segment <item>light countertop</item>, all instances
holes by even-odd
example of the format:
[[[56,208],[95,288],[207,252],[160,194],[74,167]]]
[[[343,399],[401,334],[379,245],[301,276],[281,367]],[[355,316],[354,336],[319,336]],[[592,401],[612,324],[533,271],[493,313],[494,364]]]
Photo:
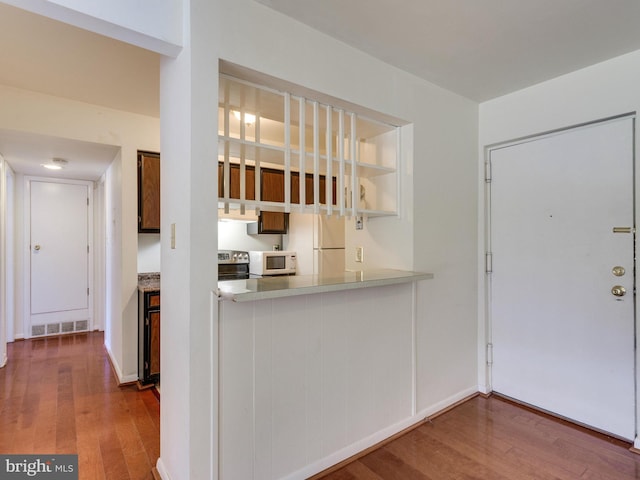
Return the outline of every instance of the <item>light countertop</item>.
[[[341,275],[328,277],[316,275],[275,276],[255,279],[218,281],[218,300],[229,300],[237,302],[251,301],[284,297],[307,294],[311,294],[362,288],[383,286],[429,279],[433,279],[433,274],[417,272],[386,269],[354,272],[345,272]]]

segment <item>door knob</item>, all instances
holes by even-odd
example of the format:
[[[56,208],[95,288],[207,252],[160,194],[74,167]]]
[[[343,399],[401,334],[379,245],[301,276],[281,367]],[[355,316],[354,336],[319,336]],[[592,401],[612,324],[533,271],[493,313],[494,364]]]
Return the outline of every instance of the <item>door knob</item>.
[[[611,289],[611,293],[615,296],[620,297],[624,296],[626,294],[626,290],[623,286],[617,285]]]
[[[38,251],[42,248],[41,247],[38,243],[37,246],[36,244],[34,248],[37,252]]]

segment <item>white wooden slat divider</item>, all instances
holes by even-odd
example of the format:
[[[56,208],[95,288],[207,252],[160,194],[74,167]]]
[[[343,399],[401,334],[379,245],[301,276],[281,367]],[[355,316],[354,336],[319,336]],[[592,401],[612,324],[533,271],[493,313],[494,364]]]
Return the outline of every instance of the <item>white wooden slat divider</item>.
[[[326,139],[326,163],[325,188],[326,192],[325,197],[327,211],[327,215],[332,215],[333,211],[333,192],[332,169],[333,159],[332,155],[333,147],[332,149],[333,129],[332,120],[333,110],[331,106],[327,105],[326,109],[327,113],[326,118],[326,131],[325,135]]]
[[[291,96],[287,91],[284,95],[284,144],[285,148],[284,157],[284,208],[286,213],[291,212],[291,123]]]
[[[320,158],[320,149],[319,142],[320,138],[319,125],[319,103],[315,100],[313,103],[313,131],[314,149],[313,153],[314,163],[313,181],[314,189],[314,204],[313,208],[315,214],[319,213],[319,207],[320,203],[319,198],[319,180]]]
[[[299,173],[300,211],[304,213],[306,206],[306,130],[306,100],[304,97],[300,97],[299,102]]]
[[[357,152],[356,117],[354,113],[350,113],[350,157],[352,169],[351,181],[352,193],[351,191],[352,202],[351,211],[353,216],[357,218],[358,212],[359,197],[358,178],[358,171],[357,167],[358,161]]]
[[[340,109],[338,112],[338,133],[337,140],[339,169],[339,173],[337,181],[337,192],[339,211],[340,216],[345,216],[345,203],[344,180],[345,175],[344,142],[344,110]]]
[[[246,141],[246,114],[243,106],[240,111],[240,140],[243,142],[240,146],[240,201],[241,199],[240,208],[240,214],[245,215],[245,204],[243,203],[246,199],[246,168],[245,164],[246,154],[246,146],[244,142]]]

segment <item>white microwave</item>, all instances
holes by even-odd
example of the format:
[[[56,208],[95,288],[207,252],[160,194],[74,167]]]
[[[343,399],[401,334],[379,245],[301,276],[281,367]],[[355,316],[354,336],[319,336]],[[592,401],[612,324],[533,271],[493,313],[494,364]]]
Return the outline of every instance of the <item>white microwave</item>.
[[[271,275],[291,275],[296,273],[296,252],[288,251],[249,251],[249,270],[251,274],[266,276]]]

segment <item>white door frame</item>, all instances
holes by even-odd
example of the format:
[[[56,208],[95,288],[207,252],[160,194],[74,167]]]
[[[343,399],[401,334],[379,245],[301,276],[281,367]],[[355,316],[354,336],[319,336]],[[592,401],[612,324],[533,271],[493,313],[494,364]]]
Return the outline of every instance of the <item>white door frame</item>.
[[[479,215],[482,220],[479,223],[479,237],[485,241],[479,244],[478,255],[479,279],[478,301],[479,311],[478,333],[479,337],[478,360],[478,389],[481,393],[490,394],[493,390],[491,371],[492,359],[492,347],[491,300],[492,296],[490,279],[492,246],[491,242],[491,183],[490,160],[492,151],[498,149],[563,133],[579,128],[629,118],[636,119],[636,113],[632,112],[604,118],[512,139],[484,146],[483,151],[483,168],[480,180],[484,184],[480,190]],[[634,310],[635,339],[634,362],[636,373],[634,405],[637,413],[640,384],[637,380],[638,374],[638,345],[640,329],[638,323],[637,304]],[[640,438],[638,434],[640,420],[636,413],[636,435],[633,447],[640,450]],[[636,124],[634,127],[634,150],[633,155],[635,167],[636,156],[635,151],[635,138],[638,133]],[[634,194],[634,224],[638,224],[637,219],[636,199]],[[638,189],[637,174],[634,170],[634,188]],[[640,236],[636,234],[636,243]],[[638,248],[637,242],[635,246],[636,252]]]
[[[24,228],[23,263],[24,267],[23,282],[24,293],[23,310],[23,326],[25,338],[31,338],[31,317],[30,313],[31,297],[30,287],[31,283],[31,248],[30,244],[31,204],[30,200],[31,196],[31,182],[36,181],[65,184],[80,185],[86,186],[89,203],[87,211],[88,213],[88,241],[90,254],[88,257],[88,279],[89,287],[88,310],[89,317],[88,326],[89,331],[94,329],[93,301],[94,295],[94,243],[93,196],[94,182],[83,180],[53,178],[49,177],[24,176]]]

